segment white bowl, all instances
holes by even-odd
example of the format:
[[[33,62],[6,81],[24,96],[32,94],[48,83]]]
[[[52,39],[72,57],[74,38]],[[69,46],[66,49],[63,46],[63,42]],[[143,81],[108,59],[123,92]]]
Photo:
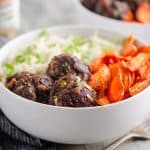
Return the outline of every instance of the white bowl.
[[[141,39],[148,40],[146,41],[150,42],[150,24],[131,23],[121,21],[114,19],[109,18],[95,13],[90,10],[89,10],[80,2],[83,0],[74,0],[75,5],[77,13],[76,11],[76,13],[75,18],[77,22],[77,23],[82,24],[98,25],[100,27],[104,29],[113,29],[111,30],[116,31],[122,33],[133,34],[137,36]]]
[[[26,99],[15,94],[8,90],[5,86],[0,83],[0,107],[7,117],[17,126],[26,132],[31,134],[35,136],[46,140],[51,141],[62,143],[76,144],[95,143],[110,140],[118,137],[124,134],[133,128],[138,124],[142,122],[149,115],[150,109],[150,103],[149,99],[150,95],[150,89],[149,87],[140,93],[128,99],[118,103],[106,106],[99,107],[101,106],[86,108],[78,108],[60,107],[47,105],[34,102]],[[111,40],[115,40],[124,36],[113,32],[102,30],[101,28],[80,26],[65,26],[63,27],[58,27],[50,28],[49,30],[51,34],[60,35],[77,34],[85,36],[88,36],[94,32],[98,32],[100,36],[106,39]],[[28,42],[36,36],[39,31],[35,31],[24,35],[10,42],[1,49],[0,54],[0,64],[2,64],[5,59],[7,55],[10,55],[20,48],[22,45]]]

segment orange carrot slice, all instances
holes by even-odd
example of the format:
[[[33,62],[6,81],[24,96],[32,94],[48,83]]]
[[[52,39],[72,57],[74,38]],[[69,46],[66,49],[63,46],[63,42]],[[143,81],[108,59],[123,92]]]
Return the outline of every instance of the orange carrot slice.
[[[105,90],[108,86],[108,84],[111,78],[111,75],[110,70],[108,66],[104,64],[102,64],[99,66],[99,70],[90,77],[89,81],[89,85],[96,90],[101,90],[105,91]]]
[[[128,68],[131,72],[139,70],[142,66],[147,65],[145,64],[149,61],[150,57],[150,56],[145,53],[140,53],[134,57],[131,58],[127,61],[123,61],[121,62],[124,67]]]
[[[109,102],[113,102],[111,103],[116,102],[122,100],[124,98],[125,90],[122,80],[122,78],[121,73],[117,73],[119,74],[115,76],[110,84],[110,87],[109,87],[107,95],[109,100],[111,101]]]
[[[98,99],[97,99],[96,103],[101,106],[110,104],[110,103],[107,97],[105,96],[106,97],[102,97]]]
[[[122,81],[124,85],[126,93],[131,86],[132,86],[135,81],[135,76],[134,72],[132,72],[125,68],[121,67]]]
[[[138,49],[140,51],[138,52],[150,53],[150,45],[146,46],[143,46]]]
[[[137,54],[138,50],[136,46],[134,45],[135,43],[135,39],[131,36],[129,36],[125,42],[121,51],[121,55],[126,56],[135,56]]]
[[[139,22],[144,23],[150,23],[150,3],[148,2],[145,2],[141,3],[137,9],[136,14],[136,18]]]
[[[117,73],[118,75],[119,67],[120,69],[119,63],[117,63],[109,65],[111,73],[112,78],[116,76]]]
[[[130,96],[136,95],[137,94],[142,91],[147,87],[150,85],[150,82],[147,80],[142,80],[144,81],[140,81],[136,83],[131,87],[129,88],[129,92]]]
[[[98,71],[99,66],[101,65],[102,61],[101,57],[97,57],[99,58],[94,59],[89,66],[91,72],[94,73],[94,72]]]

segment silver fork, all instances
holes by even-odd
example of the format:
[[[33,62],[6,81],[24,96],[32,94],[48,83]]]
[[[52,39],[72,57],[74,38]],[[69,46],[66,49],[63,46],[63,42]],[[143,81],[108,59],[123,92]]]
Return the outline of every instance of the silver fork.
[[[134,129],[132,130],[128,133],[122,137],[118,139],[111,144],[103,150],[113,150],[120,145],[126,141],[133,138],[141,139],[150,140],[150,119],[149,119]]]

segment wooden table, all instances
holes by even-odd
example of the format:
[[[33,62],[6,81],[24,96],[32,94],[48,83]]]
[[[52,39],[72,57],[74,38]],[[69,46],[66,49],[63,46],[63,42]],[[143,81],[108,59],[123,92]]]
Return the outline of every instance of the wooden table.
[[[75,19],[76,12],[72,2],[74,0],[20,0],[21,2],[21,12],[22,18],[21,16],[22,24],[22,31],[24,32],[32,30],[37,28],[50,26],[52,25],[56,25],[70,23],[74,23],[76,22]],[[130,141],[122,145],[117,149],[115,150],[150,150],[150,141]],[[67,145],[63,145],[59,146],[59,149],[62,150],[101,150],[102,148],[105,144],[101,144],[103,145],[81,145],[77,146]]]

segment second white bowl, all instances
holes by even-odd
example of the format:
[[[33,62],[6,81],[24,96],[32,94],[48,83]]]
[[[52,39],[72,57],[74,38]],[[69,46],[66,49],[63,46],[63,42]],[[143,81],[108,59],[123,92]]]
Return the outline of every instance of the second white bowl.
[[[74,0],[75,5],[76,9],[76,14],[75,18],[77,23],[81,24],[85,24],[96,25],[104,29],[112,29],[114,31],[126,34],[132,34],[136,36],[140,39],[144,39],[145,41],[150,42],[150,24],[131,23],[129,23],[113,19],[106,17],[103,16],[95,13],[90,10],[89,10],[84,6],[83,6],[81,2],[83,0]]]

